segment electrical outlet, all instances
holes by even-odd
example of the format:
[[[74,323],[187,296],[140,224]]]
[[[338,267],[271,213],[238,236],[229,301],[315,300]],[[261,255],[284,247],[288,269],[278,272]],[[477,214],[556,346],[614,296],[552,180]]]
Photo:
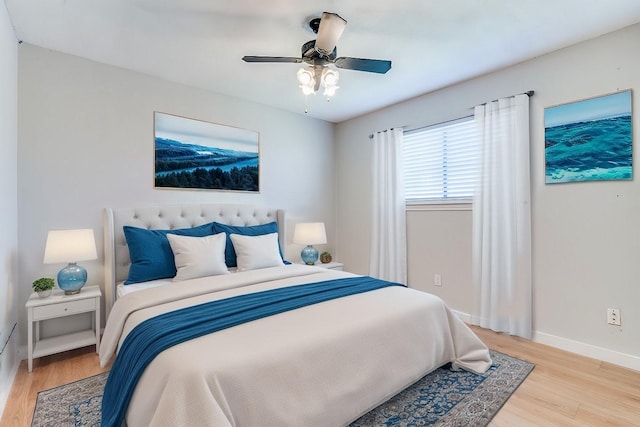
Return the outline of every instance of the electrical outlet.
[[[435,274],[434,278],[434,282],[435,286],[442,286],[441,274]]]
[[[607,311],[607,323],[611,325],[621,326],[621,318],[620,309],[614,308],[608,308]]]

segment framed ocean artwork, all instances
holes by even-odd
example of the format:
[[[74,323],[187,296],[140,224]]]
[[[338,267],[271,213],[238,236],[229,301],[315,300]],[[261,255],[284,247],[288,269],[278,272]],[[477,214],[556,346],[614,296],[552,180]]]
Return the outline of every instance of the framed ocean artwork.
[[[260,164],[258,132],[159,112],[154,112],[154,142],[155,146],[154,179],[156,188],[202,189],[236,191],[259,192],[259,168]]]
[[[613,180],[632,180],[632,93],[630,89],[620,92],[547,108],[544,112],[545,134],[545,161],[546,165],[545,182],[549,184],[571,182]]]

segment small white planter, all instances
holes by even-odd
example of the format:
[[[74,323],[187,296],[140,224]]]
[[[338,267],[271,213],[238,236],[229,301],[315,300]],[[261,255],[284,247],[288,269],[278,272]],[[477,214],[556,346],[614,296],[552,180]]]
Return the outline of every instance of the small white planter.
[[[41,291],[37,292],[38,296],[41,298],[46,298],[50,296],[52,292],[52,291],[50,288],[49,290]]]

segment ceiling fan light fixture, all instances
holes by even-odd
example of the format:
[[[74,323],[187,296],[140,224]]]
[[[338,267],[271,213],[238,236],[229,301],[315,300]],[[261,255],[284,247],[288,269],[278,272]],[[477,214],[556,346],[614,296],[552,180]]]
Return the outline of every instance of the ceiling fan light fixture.
[[[327,97],[331,97],[335,95],[335,91],[340,88],[338,87],[340,86],[333,85],[335,86],[325,86],[325,88],[323,94],[323,95]]]
[[[321,78],[321,82],[324,87],[333,86],[337,85],[339,78],[339,74],[337,70],[334,70],[330,68],[327,67],[323,69]]]
[[[323,95],[329,97],[335,96],[335,91],[340,87],[337,84],[339,79],[339,75],[338,71],[327,67],[322,70],[321,79],[321,83],[324,88]]]
[[[301,85],[298,87],[300,87],[304,95],[310,95],[315,94],[315,89],[313,85]]]
[[[311,66],[304,68],[300,68],[297,72],[296,76],[299,83],[300,83],[299,88],[300,87],[304,95],[315,94],[315,87],[316,83],[315,74],[315,69]]]
[[[296,77],[301,86],[306,86],[310,85],[312,88],[314,84],[314,70],[312,66],[304,68],[300,68],[297,72]]]
[[[308,41],[301,46],[301,57],[265,56],[246,56],[242,58],[245,62],[280,63],[304,63],[309,65],[299,69],[296,75],[300,88],[305,96],[315,94],[320,90],[321,85],[324,89],[323,93],[328,99],[334,95],[338,87],[339,73],[335,68],[352,70],[383,74],[390,70],[392,61],[350,57],[337,57],[337,50],[336,45],[345,30],[347,21],[335,13],[323,12],[321,18],[314,17],[309,23],[309,28],[317,35],[316,40]]]

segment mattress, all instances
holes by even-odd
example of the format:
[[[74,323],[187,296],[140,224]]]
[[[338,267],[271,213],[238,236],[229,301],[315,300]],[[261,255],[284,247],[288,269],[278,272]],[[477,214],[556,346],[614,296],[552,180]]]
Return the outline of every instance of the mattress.
[[[152,288],[174,284],[173,279],[161,279],[127,285],[122,282],[117,284],[116,291],[118,299],[119,298],[129,293]]]
[[[126,285],[122,282],[118,283],[116,287],[116,292],[118,299],[126,294],[146,289],[169,285],[180,286],[180,282],[177,282],[170,278],[168,279],[161,279],[131,284]],[[229,273],[236,273],[238,269],[231,267],[233,268],[228,268]]]

